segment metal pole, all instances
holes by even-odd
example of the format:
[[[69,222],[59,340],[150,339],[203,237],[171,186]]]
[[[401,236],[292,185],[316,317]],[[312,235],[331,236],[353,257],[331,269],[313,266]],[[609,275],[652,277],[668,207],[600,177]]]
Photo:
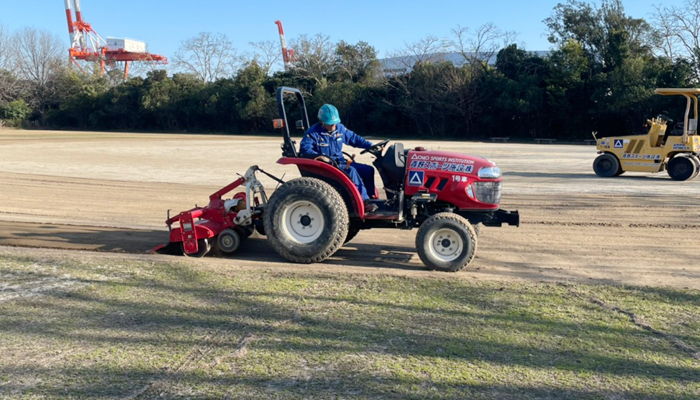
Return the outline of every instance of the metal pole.
[[[289,57],[285,38],[282,24],[280,20],[275,21],[275,22],[278,26],[282,51],[283,60],[284,64],[285,71],[288,69],[290,60]]]
[[[83,22],[82,15],[81,11],[80,4],[79,0],[75,0],[76,18],[78,22]]]

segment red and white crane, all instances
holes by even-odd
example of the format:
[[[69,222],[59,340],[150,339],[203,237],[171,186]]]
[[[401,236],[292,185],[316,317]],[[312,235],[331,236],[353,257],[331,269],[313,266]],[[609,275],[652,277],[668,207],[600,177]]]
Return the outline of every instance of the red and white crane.
[[[290,67],[292,63],[295,59],[294,51],[290,49],[287,49],[282,22],[278,20],[274,22],[278,27],[280,38],[283,59],[285,71]]]
[[[64,0],[71,46],[69,50],[70,63],[83,72],[78,60],[82,61],[99,63],[101,74],[104,75],[107,66],[114,66],[118,63],[124,63],[124,79],[128,77],[130,62],[143,62],[167,64],[167,58],[161,55],[148,53],[144,42],[134,40],[108,37],[106,41],[92,29],[91,25],[83,20],[80,4],[80,0]],[[74,21],[71,5],[74,1],[75,8],[75,19]]]

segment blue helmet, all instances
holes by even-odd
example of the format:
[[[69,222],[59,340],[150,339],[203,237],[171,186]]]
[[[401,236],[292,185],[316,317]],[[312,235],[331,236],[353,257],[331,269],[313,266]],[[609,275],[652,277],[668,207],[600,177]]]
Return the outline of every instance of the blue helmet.
[[[328,104],[324,104],[319,110],[318,115],[318,119],[323,123],[327,125],[333,125],[337,124],[341,122],[337,108],[332,105]]]

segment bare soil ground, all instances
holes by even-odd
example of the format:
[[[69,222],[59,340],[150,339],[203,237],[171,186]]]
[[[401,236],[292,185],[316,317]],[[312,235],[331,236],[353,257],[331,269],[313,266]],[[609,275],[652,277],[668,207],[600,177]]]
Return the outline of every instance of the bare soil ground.
[[[207,202],[209,194],[233,180],[254,163],[271,173],[288,179],[299,175],[295,169],[275,164],[280,155],[281,138],[264,136],[184,135],[0,130],[0,254],[53,253],[68,257],[109,258],[117,251],[121,257],[162,258],[167,256],[142,253],[167,240],[166,211],[178,212]],[[672,182],[666,174],[629,174],[606,180],[595,176],[590,166],[597,153],[592,145],[544,145],[406,140],[404,145],[469,153],[486,157],[498,163],[505,175],[502,209],[521,211],[521,227],[483,228],[475,260],[466,270],[448,276],[457,279],[478,279],[593,282],[700,289],[700,264],[697,247],[700,230],[700,181]],[[263,238],[255,234],[235,256],[191,261],[242,269],[261,268],[433,276],[438,273],[425,271],[414,250],[415,231],[365,230],[325,264],[290,265],[274,253]],[[276,187],[273,180],[260,176],[269,193]]]

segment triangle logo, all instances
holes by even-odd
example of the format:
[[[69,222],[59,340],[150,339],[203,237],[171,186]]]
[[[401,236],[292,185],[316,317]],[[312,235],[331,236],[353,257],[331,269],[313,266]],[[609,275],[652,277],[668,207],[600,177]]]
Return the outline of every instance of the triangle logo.
[[[424,175],[424,171],[411,171],[409,175],[409,180],[408,184],[412,186],[423,186]]]

